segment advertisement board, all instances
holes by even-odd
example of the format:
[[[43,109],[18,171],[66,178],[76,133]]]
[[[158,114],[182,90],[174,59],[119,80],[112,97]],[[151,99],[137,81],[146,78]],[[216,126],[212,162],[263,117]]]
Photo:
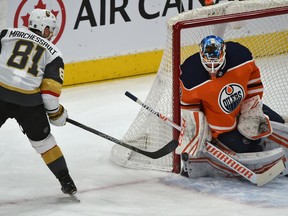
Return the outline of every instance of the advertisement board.
[[[198,0],[0,0],[1,6],[1,27],[4,27],[5,21],[7,27],[24,27],[28,26],[28,19],[31,12],[34,8],[41,8],[50,10],[57,18],[59,26],[59,33],[52,40],[62,52],[65,65],[65,85],[67,85],[135,75],[146,73],[156,72],[160,63],[166,38],[166,21],[170,18],[184,11],[190,10],[201,6]]]

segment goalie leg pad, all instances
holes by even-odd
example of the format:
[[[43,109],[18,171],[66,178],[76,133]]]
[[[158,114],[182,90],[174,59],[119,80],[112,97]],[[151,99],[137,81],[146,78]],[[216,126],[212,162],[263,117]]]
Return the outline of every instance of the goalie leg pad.
[[[207,153],[203,153],[199,158],[191,158],[186,162],[184,162],[184,166],[189,178],[206,177],[208,176],[213,177],[239,177],[240,175],[231,169],[225,166],[220,162],[216,159]],[[275,164],[280,160],[286,160],[285,154],[282,148],[279,148],[264,152],[246,153],[239,153],[231,155],[234,159],[256,173],[262,173],[264,172]],[[280,175],[284,174],[285,171]]]
[[[36,141],[34,141],[29,139],[30,142],[32,146],[36,151],[37,153],[42,154],[53,148],[55,145],[56,147],[56,141],[53,135],[50,133],[44,140]]]
[[[197,158],[200,152],[205,150],[205,144],[207,140],[211,140],[211,132],[208,126],[208,124],[204,115],[202,112],[197,112],[193,111],[182,110],[182,123],[181,121],[182,129],[179,138],[179,145],[176,149],[176,154],[181,154],[186,153],[191,157]]]

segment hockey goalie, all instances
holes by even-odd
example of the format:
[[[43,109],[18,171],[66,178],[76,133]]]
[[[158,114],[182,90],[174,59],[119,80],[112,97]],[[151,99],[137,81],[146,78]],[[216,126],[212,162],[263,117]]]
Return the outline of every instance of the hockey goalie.
[[[220,160],[209,153],[207,145],[214,146],[225,155],[231,156],[234,160],[256,173],[262,173],[281,161],[283,167],[276,176],[285,176],[288,172],[285,166],[288,150],[288,127],[282,117],[266,105],[262,103],[263,89],[260,72],[248,48],[238,43],[229,41],[225,42],[219,36],[211,35],[203,38],[199,46],[199,52],[188,57],[180,67],[181,71],[180,78],[181,126],[181,132],[179,138],[179,144],[175,153],[182,155],[183,168],[181,174],[189,177],[218,176],[240,176],[237,169],[232,169]]]

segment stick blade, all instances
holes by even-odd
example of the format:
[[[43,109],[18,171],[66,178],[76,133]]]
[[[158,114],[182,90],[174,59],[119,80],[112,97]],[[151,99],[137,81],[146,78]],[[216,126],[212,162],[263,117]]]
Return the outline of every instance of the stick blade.
[[[170,142],[165,145],[165,146],[158,150],[154,152],[145,152],[147,151],[140,152],[143,154],[153,159],[157,159],[167,155],[168,154],[172,152],[177,148],[178,144],[178,140],[171,140]]]

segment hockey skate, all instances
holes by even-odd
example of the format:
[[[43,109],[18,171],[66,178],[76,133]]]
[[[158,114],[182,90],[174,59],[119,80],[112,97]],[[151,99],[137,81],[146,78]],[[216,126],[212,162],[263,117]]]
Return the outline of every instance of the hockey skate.
[[[72,179],[68,173],[67,174],[59,178],[59,181],[61,185],[61,189],[64,194],[67,194],[72,195],[76,193],[77,191],[77,189]]]

